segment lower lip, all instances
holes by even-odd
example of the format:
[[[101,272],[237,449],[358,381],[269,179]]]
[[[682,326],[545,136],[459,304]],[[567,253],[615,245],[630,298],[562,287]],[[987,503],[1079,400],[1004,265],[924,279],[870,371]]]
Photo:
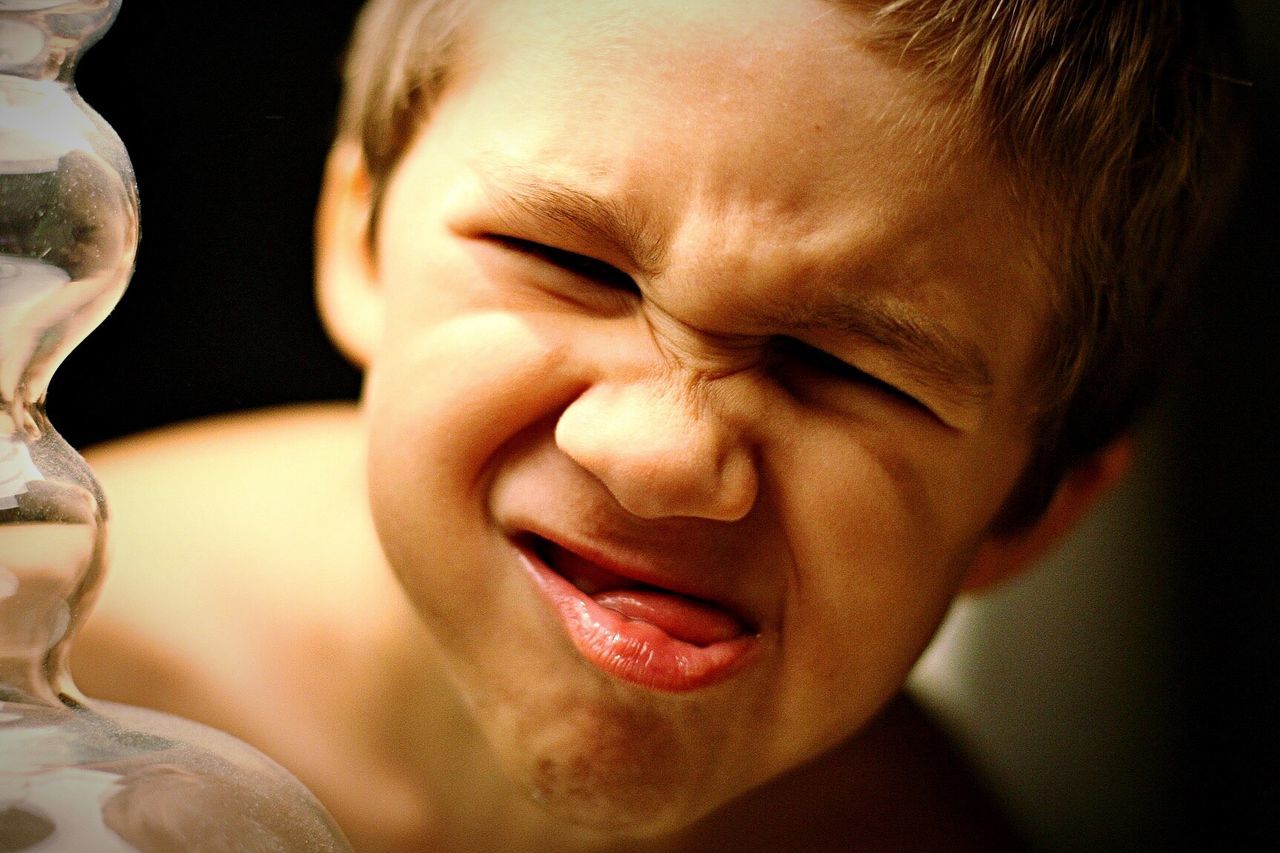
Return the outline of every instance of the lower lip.
[[[755,637],[746,635],[704,646],[698,646],[676,639],[654,625],[628,618],[599,604],[551,569],[535,555],[517,546],[521,561],[560,619],[577,650],[590,663],[607,674],[649,689],[670,692],[687,692],[711,686],[738,671],[749,658],[755,646]]]

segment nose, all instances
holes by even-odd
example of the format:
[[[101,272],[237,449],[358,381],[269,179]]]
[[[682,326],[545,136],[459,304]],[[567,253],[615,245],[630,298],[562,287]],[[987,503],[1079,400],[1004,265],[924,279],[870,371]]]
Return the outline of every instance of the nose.
[[[749,443],[694,392],[680,392],[659,381],[641,380],[632,383],[594,383],[564,410],[555,427],[555,439],[559,449],[599,479],[625,510],[642,518],[693,517],[732,522],[746,516],[756,501],[758,486],[757,466]]]

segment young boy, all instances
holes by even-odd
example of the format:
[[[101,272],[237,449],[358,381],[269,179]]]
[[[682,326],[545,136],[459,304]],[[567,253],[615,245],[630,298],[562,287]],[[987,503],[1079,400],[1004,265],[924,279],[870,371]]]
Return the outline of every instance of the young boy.
[[[305,408],[194,425],[107,448],[93,459],[113,501],[115,567],[77,649],[79,683],[91,695],[150,705],[204,721],[257,744],[312,786],[361,849],[998,849],[1013,836],[899,688],[956,594],[1007,579],[1043,554],[1125,469],[1127,428],[1155,363],[1150,347],[1229,178],[1217,24],[1175,3],[775,0],[374,2],[366,9],[349,61],[348,93],[318,217],[318,293],[330,334],[368,373],[360,409]]]

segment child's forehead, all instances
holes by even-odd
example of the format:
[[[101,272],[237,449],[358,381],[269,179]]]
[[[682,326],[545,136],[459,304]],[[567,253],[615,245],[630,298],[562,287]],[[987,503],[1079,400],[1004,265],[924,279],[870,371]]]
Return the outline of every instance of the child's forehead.
[[[588,116],[600,122],[644,124],[643,133],[668,138],[716,135],[729,143],[738,138],[758,147],[767,133],[780,168],[820,162],[824,154],[813,145],[855,147],[870,161],[891,164],[890,151],[904,147],[933,161],[931,166],[950,160],[957,137],[948,119],[952,111],[935,93],[922,93],[914,79],[862,43],[867,15],[833,0],[752,0],[730,3],[719,0],[637,0],[625,3],[570,0],[549,4],[535,0],[497,0],[479,5],[453,79],[482,74],[498,96],[518,99],[537,98],[549,125]],[[853,121],[874,126],[874,136],[846,140],[842,130]]]
[[[478,62],[519,54],[532,59],[537,55],[570,65],[593,66],[612,63],[617,72],[635,73],[637,64],[650,63],[651,72],[658,75],[722,74],[725,54],[739,57],[739,73],[748,80],[758,80],[770,70],[812,60],[811,50],[818,50],[836,63],[849,46],[866,16],[832,0],[687,0],[636,0],[627,3],[572,0],[550,3],[537,0],[492,0],[478,4],[471,21],[470,57]],[[536,74],[539,70],[536,63],[525,70]]]
[[[457,124],[476,161],[535,165],[540,173],[566,172],[574,184],[587,175],[596,188],[676,219],[685,208],[752,211],[763,216],[761,236],[798,237],[818,231],[831,216],[866,218],[865,228],[902,234],[940,228],[955,219],[957,203],[976,192],[1002,196],[1005,184],[997,166],[958,147],[936,96],[921,92],[912,78],[858,42],[866,19],[830,0],[752,0],[739,4],[718,0],[610,2],[500,0],[484,5],[466,52],[473,65],[459,74],[460,99],[486,102]]]
[[[855,17],[866,14],[856,4],[834,0],[624,0],[554,0],[479,0],[471,6],[476,20],[483,20],[496,32],[506,24],[505,30],[525,39],[571,41],[589,35],[598,42],[624,43],[634,34],[665,34],[677,39],[687,32],[718,30],[743,34],[762,25],[771,26],[788,19],[827,24],[832,16]]]
[[[1039,324],[1045,298],[1038,273],[1018,235],[999,179],[981,159],[960,163],[937,132],[932,99],[919,97],[902,73],[855,42],[859,23],[822,0],[795,0],[750,4],[745,18],[724,15],[724,2],[697,2],[675,19],[626,28],[639,9],[675,9],[661,0],[621,6],[566,2],[549,18],[533,0],[506,0],[487,6],[466,49],[473,65],[460,71],[428,123],[431,148],[409,157],[427,166],[443,157],[460,162],[502,215],[481,230],[514,229],[520,237],[615,261],[629,269],[653,269],[670,284],[661,296],[687,322],[716,332],[758,333],[745,318],[761,315],[760,329],[835,325],[812,317],[847,316],[849,303],[836,295],[878,298],[914,311],[895,310],[879,328],[935,329],[932,340],[957,340],[963,345],[922,347],[913,364],[966,361],[966,388],[1007,378],[1021,358],[1000,359],[999,371],[951,353],[1007,350],[997,336],[1024,342],[1032,335],[1009,327],[1009,306],[1015,298],[1029,324]],[[990,297],[1008,287],[1009,300]]]

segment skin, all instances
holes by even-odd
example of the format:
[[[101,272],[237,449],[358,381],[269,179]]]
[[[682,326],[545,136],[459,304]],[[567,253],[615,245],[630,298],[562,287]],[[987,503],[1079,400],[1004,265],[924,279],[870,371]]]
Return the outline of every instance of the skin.
[[[448,88],[390,178],[373,234],[370,184],[354,144],[340,141],[331,159],[318,226],[320,305],[334,339],[369,371],[361,411],[278,414],[197,427],[113,449],[95,459],[114,504],[117,569],[77,651],[76,674],[88,693],[163,708],[219,726],[262,747],[314,789],[362,849],[774,849],[781,844],[870,848],[985,849],[966,785],[926,724],[893,698],[959,589],[992,584],[1033,562],[1121,473],[1124,452],[1109,452],[1070,473],[1042,521],[1016,536],[993,537],[987,529],[1029,454],[1027,379],[1048,306],[1046,278],[998,167],[940,137],[934,99],[887,61],[857,47],[862,19],[819,0],[601,3],[513,1],[481,5]],[[713,602],[739,619],[750,652],[710,681],[674,691],[606,670],[583,653],[528,571],[520,547],[530,533],[624,559],[661,585]],[[625,211],[634,228],[606,228],[604,210]]]
[[[896,691],[963,581],[1029,450],[1023,389],[1048,291],[995,168],[944,146],[926,94],[910,90],[903,74],[854,45],[861,22],[818,2],[678,5],[513,4],[486,4],[473,22],[466,60],[389,182],[371,256],[354,240],[333,274],[369,324],[344,337],[368,358],[369,473],[372,514],[391,565],[443,650],[447,666],[503,769],[559,820],[616,835],[650,837],[674,831],[742,792],[826,750],[863,726]],[[523,571],[513,539],[528,531],[617,550],[743,615],[757,633],[750,661],[721,683],[678,696],[625,682],[584,661]],[[601,222],[565,221],[533,187],[591,196],[630,211],[644,236],[607,234]],[[954,343],[929,356],[875,331],[902,316]],[[987,383],[961,382],[963,353],[975,353]],[[828,367],[818,349],[875,378]],[[837,321],[851,302],[866,308],[847,329]],[[347,223],[368,221],[353,190]]]

